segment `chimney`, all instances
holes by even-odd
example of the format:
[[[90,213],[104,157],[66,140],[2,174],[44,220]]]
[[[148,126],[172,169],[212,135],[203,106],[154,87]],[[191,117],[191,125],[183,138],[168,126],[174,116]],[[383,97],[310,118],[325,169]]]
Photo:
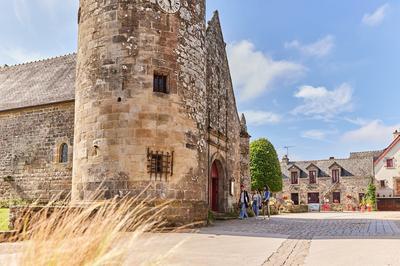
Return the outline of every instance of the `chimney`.
[[[282,163],[283,163],[287,165],[289,164],[289,159],[287,155],[284,155],[282,159]]]
[[[395,130],[394,134],[393,132],[393,139],[395,139],[399,137],[400,136],[400,132],[398,130]]]

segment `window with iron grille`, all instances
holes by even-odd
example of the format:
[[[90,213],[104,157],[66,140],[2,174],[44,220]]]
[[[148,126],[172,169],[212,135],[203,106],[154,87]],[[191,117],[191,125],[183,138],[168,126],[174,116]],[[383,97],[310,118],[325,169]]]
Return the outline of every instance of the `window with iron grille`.
[[[147,159],[148,163],[147,166],[147,170],[150,175],[150,178],[156,180],[160,180],[160,181],[164,179],[167,181],[168,180],[168,176],[172,176],[173,174],[173,152],[153,151],[149,149],[148,150]]]
[[[385,188],[386,187],[386,183],[385,180],[380,180],[380,186],[381,188]]]
[[[167,94],[168,92],[168,88],[167,83],[168,79],[166,75],[156,74],[154,74],[153,87],[153,91],[156,92],[163,93]]]

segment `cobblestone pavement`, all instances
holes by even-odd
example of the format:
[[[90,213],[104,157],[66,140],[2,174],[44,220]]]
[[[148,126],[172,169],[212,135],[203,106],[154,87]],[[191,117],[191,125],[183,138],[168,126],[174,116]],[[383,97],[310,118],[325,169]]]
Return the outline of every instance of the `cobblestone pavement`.
[[[342,247],[342,242],[346,245],[366,245],[366,250],[372,247],[372,252],[376,251],[374,241],[397,241],[395,242],[383,242],[397,246],[400,242],[400,213],[377,213],[371,214],[349,213],[316,213],[312,214],[305,214],[281,216],[276,216],[269,219],[252,218],[245,220],[234,220],[222,222],[218,222],[213,226],[207,228],[203,228],[199,233],[222,235],[247,236],[271,238],[282,238],[286,239],[275,252],[274,252],[265,260],[264,265],[272,266],[281,265],[336,265],[335,260],[331,261],[321,261],[320,257],[310,254],[310,250],[314,242],[322,240],[324,245],[332,245],[333,249],[337,247]],[[348,254],[341,254],[341,259],[354,265],[400,265],[400,257],[399,264],[393,264],[390,262],[383,264],[379,264],[367,262],[354,261],[353,256],[357,253],[350,250]]]
[[[374,217],[368,218],[367,217],[357,218],[357,214],[350,213],[338,218],[327,217],[326,219],[321,219],[305,218],[301,216],[295,217],[287,217],[283,216],[273,217],[269,220],[258,218],[252,218],[244,220],[234,220],[222,222],[217,222],[214,226],[202,229],[200,233],[215,234],[241,235],[273,237],[284,237],[294,239],[305,239],[326,238],[330,239],[339,238],[389,238],[400,239],[400,220],[380,219]]]

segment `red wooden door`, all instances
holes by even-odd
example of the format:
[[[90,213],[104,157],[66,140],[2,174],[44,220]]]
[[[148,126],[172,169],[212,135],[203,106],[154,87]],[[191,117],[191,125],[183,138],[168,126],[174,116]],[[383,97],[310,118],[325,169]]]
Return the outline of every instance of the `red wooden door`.
[[[212,210],[214,211],[218,211],[218,178],[212,178]]]
[[[219,211],[218,201],[219,195],[218,196],[219,179],[219,175],[217,166],[215,162],[212,164],[211,173],[211,207],[213,211]]]

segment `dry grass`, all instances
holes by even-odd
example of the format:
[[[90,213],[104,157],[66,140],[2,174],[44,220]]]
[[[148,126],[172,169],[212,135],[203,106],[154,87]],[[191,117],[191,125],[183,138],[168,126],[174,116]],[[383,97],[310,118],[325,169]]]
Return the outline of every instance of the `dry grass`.
[[[155,207],[149,207],[148,200],[139,200],[140,196],[136,198],[106,201],[87,204],[83,207],[45,208],[36,214],[26,213],[26,219],[30,221],[29,226],[26,222],[19,230],[23,231],[18,240],[25,242],[18,265],[33,265],[37,266],[52,265],[123,265],[129,252],[133,246],[138,244],[138,239],[143,233],[157,229],[163,222],[161,213],[166,207],[168,203]]]

